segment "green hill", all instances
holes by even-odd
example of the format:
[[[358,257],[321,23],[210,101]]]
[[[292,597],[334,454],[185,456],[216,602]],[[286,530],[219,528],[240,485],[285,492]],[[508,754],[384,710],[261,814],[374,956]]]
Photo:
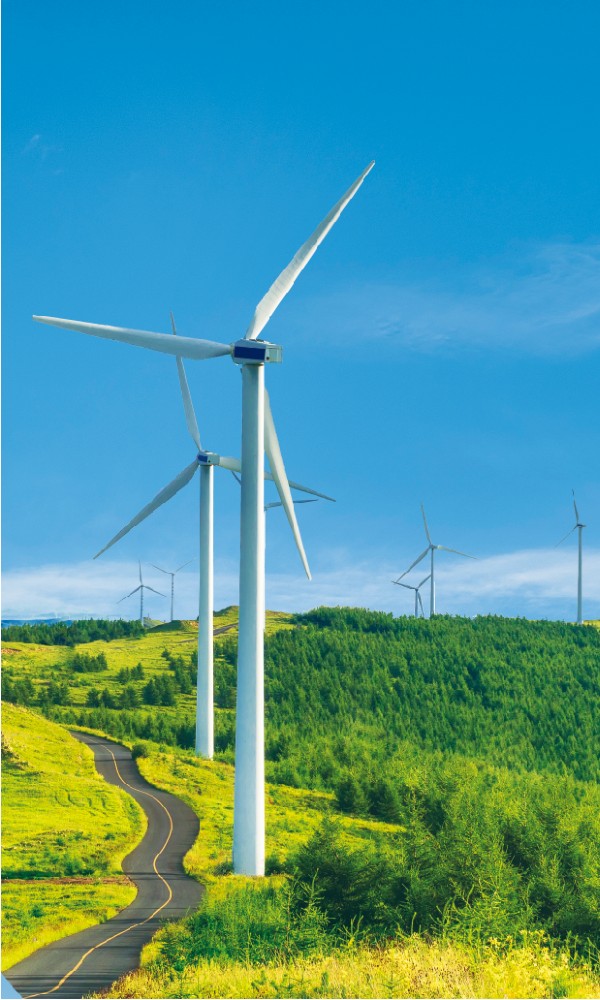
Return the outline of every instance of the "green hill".
[[[331,786],[331,771],[337,761],[364,761],[364,743],[369,742],[368,756],[376,767],[391,757],[402,740],[425,749],[456,752],[513,768],[571,774],[582,780],[600,780],[600,633],[593,627],[492,617],[465,619],[439,616],[432,620],[402,618],[356,609],[322,609],[295,618],[296,630],[274,634],[267,644],[265,665],[270,759],[285,758],[289,779],[295,770],[302,784]],[[230,691],[234,684],[235,649],[230,639],[221,648],[230,669],[217,677],[217,699],[232,701]],[[310,735],[319,731],[318,745]]]
[[[193,969],[220,969],[217,978],[222,995],[332,995],[318,978],[335,975],[340,988],[368,996],[385,987],[374,966],[395,978],[400,941],[439,942],[434,962],[445,964],[447,945],[459,949],[455,961],[475,967],[521,961],[528,977],[546,961],[553,973],[537,984],[515,973],[515,995],[595,995],[569,982],[571,961],[596,963],[600,938],[600,801],[597,721],[600,716],[600,631],[594,627],[491,617],[419,620],[354,609],[320,609],[298,616],[269,613],[265,654],[268,823],[269,878],[248,897],[240,881],[223,878],[230,850],[237,609],[228,608],[214,622],[229,629],[216,638],[215,677],[217,763],[198,763],[190,752],[194,731],[195,634],[186,624],[117,638],[60,646],[12,641],[6,646],[3,696],[60,721],[92,728],[127,741],[146,740],[147,756],[139,764],[150,779],[187,797],[201,815],[203,835],[188,859],[190,869],[214,884],[211,904],[176,928],[164,932],[147,959],[150,974],[134,988],[143,996],[163,996],[177,988],[164,970],[177,965],[186,971],[186,995],[208,995],[193,983]],[[491,979],[455,988],[493,996]],[[249,928],[261,926],[255,951],[247,951]],[[352,958],[344,950],[348,940],[361,949]]]

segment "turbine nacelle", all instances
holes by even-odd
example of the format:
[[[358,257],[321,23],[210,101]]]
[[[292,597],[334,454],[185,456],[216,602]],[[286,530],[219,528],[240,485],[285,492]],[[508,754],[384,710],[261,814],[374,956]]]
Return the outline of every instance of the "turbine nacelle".
[[[206,466],[216,466],[220,465],[220,457],[217,453],[201,451],[197,454],[197,461],[199,465]]]
[[[231,350],[232,360],[239,365],[248,364],[281,363],[283,359],[283,350],[281,346],[262,341],[256,340],[242,339],[231,344]]]

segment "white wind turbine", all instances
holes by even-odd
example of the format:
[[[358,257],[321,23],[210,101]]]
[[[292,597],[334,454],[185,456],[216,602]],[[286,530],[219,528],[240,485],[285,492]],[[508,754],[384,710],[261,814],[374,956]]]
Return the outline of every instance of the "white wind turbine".
[[[170,621],[174,622],[174,578],[182,569],[191,564],[194,560],[192,559],[181,565],[174,571],[169,571],[154,564],[150,564],[156,569],[171,577],[171,583],[170,596],[171,600]]]
[[[258,304],[244,338],[230,344],[87,323],[50,317],[33,317],[41,322],[186,358],[201,360],[229,355],[242,369],[242,463],[239,615],[234,810],[233,863],[236,874],[264,875],[265,832],[264,811],[264,608],[265,567],[264,536],[264,453],[266,449],[270,468],[295,539],[308,579],[310,572],[299,530],[283,461],[273,424],[268,395],[264,388],[264,364],[282,362],[282,347],[257,339],[272,316],[374,165],[374,160],[366,168],[293,257]]]
[[[158,595],[164,597],[165,595],[151,587],[143,583],[141,564],[139,561],[139,576],[140,584],[134,590],[124,597],[120,599],[117,603],[120,603],[139,591],[140,593],[140,623],[143,627],[144,619],[144,612],[143,595],[144,589],[149,590]]]
[[[174,496],[190,482],[199,468],[200,472],[200,577],[198,631],[197,697],[195,746],[197,754],[212,760],[214,752],[213,615],[214,573],[214,556],[213,533],[214,515],[213,466],[222,467],[237,476],[242,464],[239,459],[207,451],[203,448],[182,358],[177,358],[178,373],[187,427],[197,450],[196,459],[165,487],[114,537],[93,558],[99,557],[157,509]],[[326,499],[331,498],[296,483],[291,483],[295,489]],[[173,619],[173,577],[172,573],[171,620]],[[264,473],[265,477],[272,478],[269,473]],[[175,325],[171,315],[174,334]],[[163,572],[167,571],[155,566]]]
[[[415,592],[415,618],[419,617],[419,605],[421,609],[421,617],[425,617],[424,609],[420,591],[421,587],[430,579],[430,573],[416,586],[400,582],[400,580],[391,581],[395,584]]]
[[[435,588],[435,573],[434,558],[435,552],[441,550],[473,559],[477,558],[466,553],[443,546],[432,543],[429,531],[423,504],[421,504],[421,508],[426,536],[428,541],[428,546],[396,581],[392,581],[398,583],[418,564],[430,553],[430,613],[429,617],[433,617],[436,613],[435,602],[436,593]]]
[[[573,498],[573,503],[576,522],[572,529],[563,537],[556,547],[561,544],[576,530],[578,530],[578,581],[577,604],[577,623],[581,625],[583,621],[582,608],[582,561],[583,553],[582,532],[586,525],[581,523],[575,498],[574,490],[572,490]]]

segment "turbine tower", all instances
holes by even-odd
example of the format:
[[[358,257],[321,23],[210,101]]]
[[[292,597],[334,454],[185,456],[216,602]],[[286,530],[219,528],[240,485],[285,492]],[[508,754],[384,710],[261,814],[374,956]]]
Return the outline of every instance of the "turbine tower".
[[[197,450],[194,461],[178,474],[174,480],[165,487],[93,557],[99,557],[157,509],[174,496],[189,483],[199,468],[200,472],[200,549],[199,553],[200,569],[198,635],[198,661],[197,668],[195,749],[198,755],[211,760],[214,754],[213,614],[214,568],[213,533],[214,513],[213,466],[221,467],[236,474],[241,468],[241,460],[207,451],[202,447],[197,421],[183,362],[177,357],[178,374],[187,427]],[[294,488],[325,499],[332,499],[294,482]],[[173,617],[173,588],[171,594],[171,620]],[[265,477],[272,478],[269,473],[264,473]],[[154,567],[164,572],[169,572],[159,567]]]
[[[155,564],[150,564],[156,569],[171,577],[171,587],[170,594],[171,600],[170,617],[170,621],[174,622],[174,578],[182,569],[191,564],[194,560],[192,559],[181,565],[174,571],[169,571],[160,567]]]
[[[144,620],[143,605],[143,593],[144,589],[149,590],[160,596],[166,596],[148,585],[144,584],[142,576],[141,562],[139,562],[139,576],[140,584],[134,590],[124,597],[120,599],[117,603],[120,603],[139,591],[140,593],[140,623],[143,627]]]
[[[419,605],[421,609],[421,617],[425,617],[424,609],[420,591],[421,587],[431,578],[429,573],[417,586],[406,584],[408,583],[403,583],[399,580],[391,581],[395,584],[415,592],[415,618],[419,617]]]
[[[582,562],[583,552],[582,533],[586,525],[581,523],[576,502],[574,490],[572,490],[574,511],[575,515],[575,524],[571,530],[563,537],[556,547],[561,544],[576,530],[578,530],[578,579],[577,602],[577,624],[583,624],[582,603]]]
[[[277,278],[258,305],[243,339],[230,344],[87,323],[50,317],[33,317],[39,321],[80,332],[144,347],[183,358],[200,360],[229,355],[242,369],[242,459],[239,616],[234,808],[233,863],[236,874],[263,875],[265,847],[264,754],[264,602],[265,572],[264,531],[264,450],[308,577],[310,573],[299,530],[283,461],[275,433],[268,397],[264,388],[264,364],[282,363],[282,347],[257,339],[272,316],[374,165],[372,161],[327,215]]]
[[[393,583],[398,583],[417,565],[430,553],[430,618],[434,616],[436,612],[435,600],[436,596],[435,583],[435,569],[434,556],[436,551],[445,551],[472,559],[476,559],[477,557],[432,542],[428,527],[427,521],[423,504],[421,504],[421,508],[426,536],[428,543],[427,547],[398,579]]]

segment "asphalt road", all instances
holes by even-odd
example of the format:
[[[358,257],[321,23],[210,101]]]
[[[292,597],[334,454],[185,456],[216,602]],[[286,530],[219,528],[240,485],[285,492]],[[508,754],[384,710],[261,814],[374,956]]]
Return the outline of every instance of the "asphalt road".
[[[81,998],[91,993],[106,989],[120,976],[138,967],[141,950],[166,920],[178,919],[198,906],[203,890],[200,884],[185,874],[182,861],[198,835],[199,821],[194,812],[175,796],[156,789],[142,778],[129,750],[108,740],[73,732],[74,736],[93,749],[97,771],[110,783],[121,787],[138,802],[148,817],[148,828],[143,840],[123,861],[123,870],[138,887],[137,899],[109,921],[65,938],[47,946],[5,971],[5,977],[23,997]]]

